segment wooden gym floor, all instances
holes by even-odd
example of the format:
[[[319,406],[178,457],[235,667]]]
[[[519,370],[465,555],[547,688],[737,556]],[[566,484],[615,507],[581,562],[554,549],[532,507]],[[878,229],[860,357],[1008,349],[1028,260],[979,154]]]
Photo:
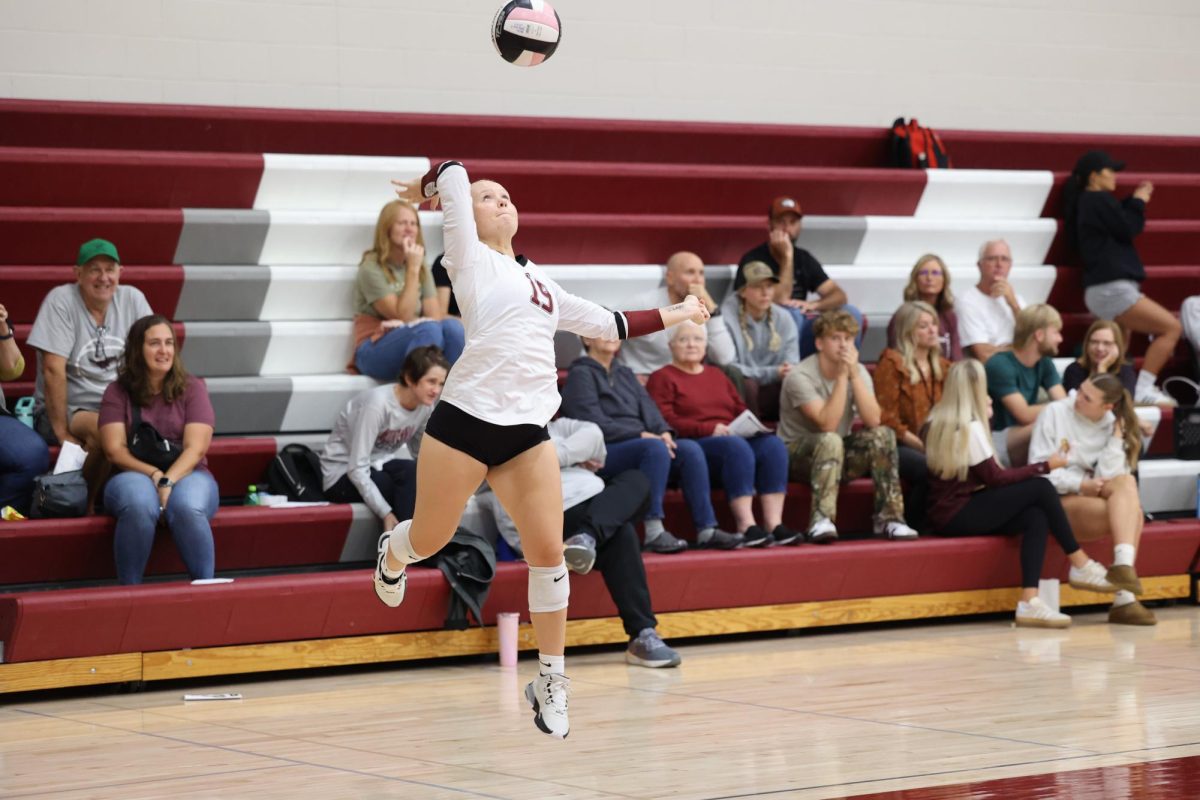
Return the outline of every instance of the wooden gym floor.
[[[626,666],[617,648],[570,656],[572,734],[562,743],[537,733],[520,692],[536,666],[526,657],[515,671],[481,661],[195,683],[156,685],[133,695],[102,689],[0,699],[0,798],[104,799],[183,798],[422,798],[690,798],[921,798],[1183,798],[1200,796],[1200,608],[1183,604],[1158,610],[1160,625],[1146,629],[1109,627],[1102,612],[1079,613],[1071,631],[1017,630],[1001,619],[727,639],[684,646],[681,669],[653,670]],[[243,692],[242,701],[182,703],[184,692]]]

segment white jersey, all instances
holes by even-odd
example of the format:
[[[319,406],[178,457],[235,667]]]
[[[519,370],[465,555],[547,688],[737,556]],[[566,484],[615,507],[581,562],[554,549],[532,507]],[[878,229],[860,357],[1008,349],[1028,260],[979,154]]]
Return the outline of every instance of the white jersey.
[[[615,313],[565,291],[532,262],[513,260],[478,241],[468,177],[464,167],[452,165],[442,170],[436,181],[444,212],[444,263],[462,314],[466,338],[465,350],[450,370],[441,399],[480,419],[498,425],[532,424],[544,427],[554,415],[560,405],[553,340],[558,328],[590,338],[619,339]]]

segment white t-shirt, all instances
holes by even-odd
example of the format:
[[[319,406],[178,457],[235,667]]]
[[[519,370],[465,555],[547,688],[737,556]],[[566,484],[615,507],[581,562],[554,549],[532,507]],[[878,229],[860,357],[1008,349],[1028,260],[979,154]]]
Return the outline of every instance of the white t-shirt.
[[[544,427],[560,405],[553,341],[557,328],[590,338],[617,339],[618,329],[614,313],[594,303],[566,292],[531,261],[520,262],[494,251],[478,240],[467,171],[455,164],[443,170],[436,180],[444,212],[443,235],[446,249],[443,260],[461,311],[466,337],[465,350],[450,370],[441,399],[480,419],[498,425],[532,424]]]
[[[960,344],[965,347],[980,343],[1000,347],[1012,345],[1015,318],[1011,308],[1004,298],[996,298],[986,295],[974,285],[955,296],[955,308],[958,321]],[[1024,309],[1026,302],[1018,293],[1016,297],[1019,306]]]
[[[991,434],[983,423],[978,420],[972,420],[969,427],[968,446],[968,466],[974,466],[995,456]]]

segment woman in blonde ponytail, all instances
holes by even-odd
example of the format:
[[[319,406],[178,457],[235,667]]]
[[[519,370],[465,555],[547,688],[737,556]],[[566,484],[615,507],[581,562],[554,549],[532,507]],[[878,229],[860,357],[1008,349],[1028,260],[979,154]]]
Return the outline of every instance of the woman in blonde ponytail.
[[[1066,448],[1068,463],[1046,476],[1061,496],[1062,505],[1080,542],[1089,542],[1111,537],[1114,543],[1113,563],[1105,579],[1117,590],[1108,621],[1118,624],[1155,625],[1155,615],[1135,598],[1143,591],[1134,567],[1144,519],[1134,472],[1142,445],[1132,399],[1117,374],[1095,374],[1083,382],[1073,396],[1046,405],[1035,424],[1030,445],[1030,460]]]

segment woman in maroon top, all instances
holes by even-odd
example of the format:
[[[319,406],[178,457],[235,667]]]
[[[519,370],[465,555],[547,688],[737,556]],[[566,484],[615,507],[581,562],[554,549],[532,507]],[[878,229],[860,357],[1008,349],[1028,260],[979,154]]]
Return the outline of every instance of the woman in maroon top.
[[[1042,476],[1068,463],[1063,452],[1056,452],[1049,460],[1007,470],[997,462],[986,423],[992,412],[983,365],[972,358],[954,364],[948,373],[942,397],[931,413],[926,448],[930,484],[928,519],[936,533],[952,536],[1021,534],[1022,595],[1016,611],[1016,625],[1059,628],[1070,626],[1070,618],[1050,608],[1037,597],[1048,532],[1057,540],[1071,563],[1069,578],[1071,586],[1092,591],[1113,593],[1117,590],[1105,578],[1106,570],[1086,555],[1076,541],[1054,486]]]
[[[116,518],[114,547],[119,581],[123,584],[141,583],[159,518],[164,516],[191,579],[212,579],[215,559],[210,521],[216,512],[219,499],[216,481],[206,468],[206,452],[212,440],[215,417],[205,384],[187,373],[178,357],[171,322],[161,315],[150,315],[137,320],[130,329],[117,380],[107,387],[101,401],[99,428],[104,452],[118,473],[108,483],[104,492],[104,508]],[[166,456],[156,465],[135,458],[129,447],[129,432],[135,430],[133,413],[135,404],[143,424],[150,424],[162,438],[182,447],[173,460]]]
[[[720,484],[725,490],[739,532],[744,535],[744,547],[795,543],[800,535],[782,523],[788,473],[788,453],[782,441],[775,434],[763,433],[744,438],[731,430],[730,424],[747,409],[734,385],[719,368],[702,363],[706,353],[707,331],[703,326],[685,322],[671,330],[668,338],[673,362],[652,374],[646,387],[668,423],[681,437],[694,439],[706,455],[710,475],[719,476]],[[765,527],[758,525],[753,514],[752,501],[756,491],[760,498]]]

